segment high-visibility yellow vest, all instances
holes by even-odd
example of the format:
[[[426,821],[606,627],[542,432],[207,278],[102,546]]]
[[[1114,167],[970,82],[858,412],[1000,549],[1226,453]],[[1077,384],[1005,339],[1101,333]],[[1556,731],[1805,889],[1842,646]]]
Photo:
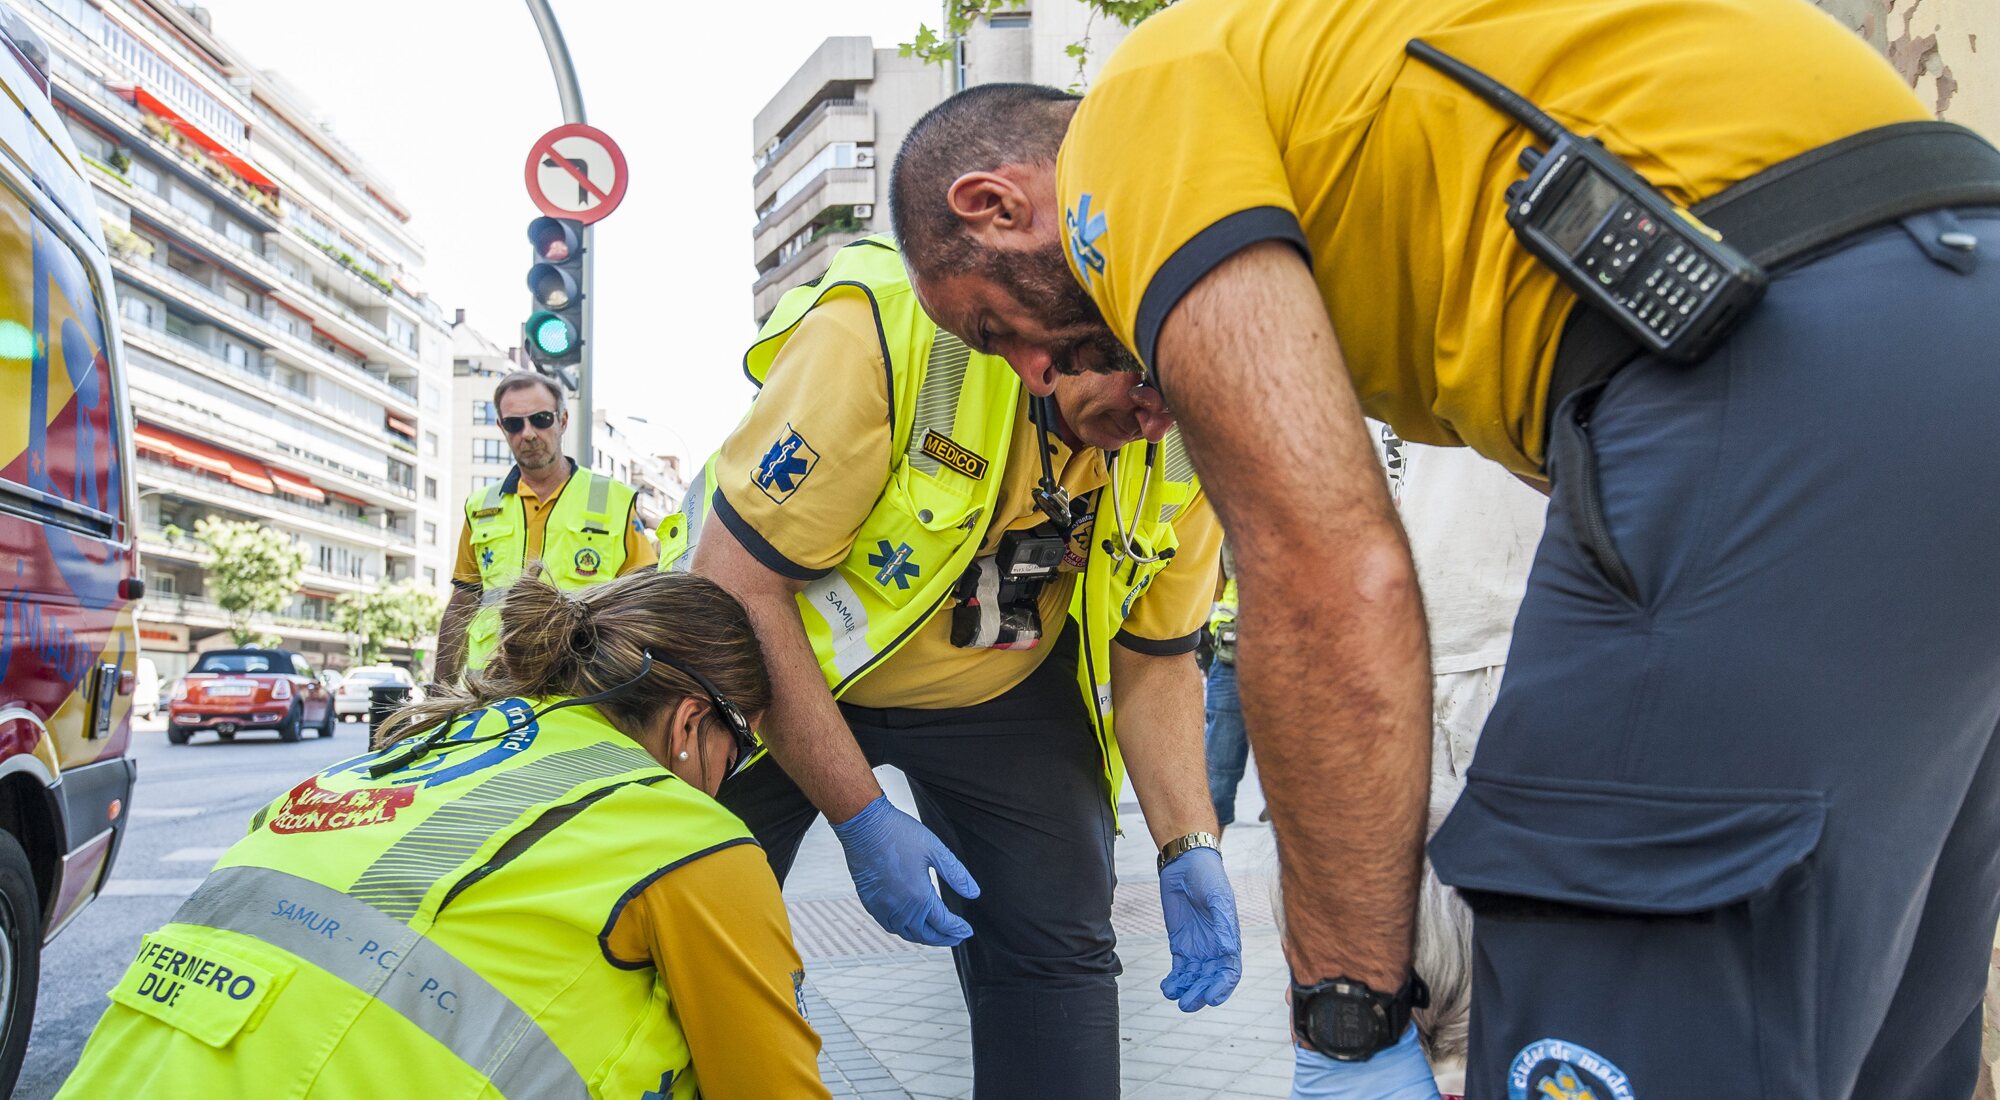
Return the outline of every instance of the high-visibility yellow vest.
[[[872,236],[841,249],[825,275],[784,295],[744,359],[747,374],[759,384],[808,311],[835,296],[864,296],[877,317],[892,406],[894,466],[885,493],[861,527],[847,560],[797,595],[806,631],[835,698],[891,655],[948,602],[955,583],[978,555],[999,497],[1000,471],[990,464],[1009,455],[1023,387],[1003,358],[975,353],[928,318],[917,303],[892,239]],[[1110,647],[1119,627],[1165,561],[1136,562],[1178,547],[1171,521],[1199,490],[1177,430],[1159,444],[1133,443],[1108,458],[1125,508],[1124,526],[1139,554],[1119,550],[1109,491],[1100,491],[1085,573],[1076,583],[1070,612],[1082,631],[1078,679],[1103,750],[1105,791],[1115,807],[1124,772],[1111,722]],[[712,456],[689,488],[681,510],[660,523],[661,569],[685,568],[711,510],[716,462]]]
[[[578,467],[559,492],[544,528],[541,555],[545,576],[561,589],[574,590],[615,579],[626,562],[625,525],[636,491],[615,479]],[[527,508],[517,495],[505,492],[504,481],[474,492],[466,499],[465,510],[475,562],[480,570],[482,586],[481,607],[467,628],[465,671],[482,670],[496,647],[500,627],[498,605],[507,590],[526,568]]]
[[[1236,639],[1235,629],[1238,601],[1236,579],[1232,576],[1226,579],[1220,598],[1213,604],[1208,626],[1214,638],[1216,659],[1234,664]]]
[[[418,763],[371,780],[368,767],[400,746],[344,762],[308,779],[264,809],[167,925],[147,937],[116,987],[63,1096],[421,1097],[425,1100],[646,1096],[690,1100],[699,1089],[669,989],[655,968],[610,959],[603,940],[623,907],[664,870],[728,845],[753,842],[740,819],[672,775],[589,706],[568,707],[525,723],[537,700],[511,699],[459,720],[449,741]],[[523,727],[496,738],[511,720]]]

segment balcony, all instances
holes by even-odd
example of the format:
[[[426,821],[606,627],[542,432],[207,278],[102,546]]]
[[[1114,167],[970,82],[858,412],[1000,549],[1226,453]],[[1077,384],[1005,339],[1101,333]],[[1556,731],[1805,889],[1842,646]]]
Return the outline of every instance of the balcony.
[[[209,254],[224,258],[265,286],[279,286],[288,280],[262,253],[231,238],[204,222],[174,206],[165,198],[135,186],[115,193],[116,197],[127,202],[148,219],[198,245]]]
[[[768,256],[830,206],[871,205],[876,201],[876,169],[872,167],[828,168],[814,177],[797,194],[759,219],[754,228],[754,257]]]
[[[230,614],[212,600],[204,596],[149,592],[141,601],[141,614],[152,621],[184,624],[192,627],[227,628],[230,622]],[[286,616],[256,615],[251,626],[268,629],[294,639],[339,644],[347,637],[323,620]]]
[[[801,146],[805,138],[813,134],[820,124],[831,119],[862,120],[862,129],[851,136],[844,133],[830,137],[825,140],[852,140],[862,142],[873,142],[872,109],[850,98],[824,100],[804,117],[778,145],[759,160],[759,167],[753,176],[753,189],[761,186],[777,174],[777,168],[787,153]]]
[[[138,459],[137,473],[142,480],[197,498],[209,498],[256,517],[295,517],[302,525],[315,525],[315,530],[339,538],[373,543],[386,542],[413,549],[416,542],[412,533],[394,530],[368,518],[350,516],[336,510],[290,500],[278,494],[264,494],[157,459],[143,456]]]
[[[833,252],[873,232],[867,228],[829,231],[812,240],[792,256],[769,270],[759,274],[753,285],[754,310],[759,323],[769,316],[781,296],[804,277],[815,275],[830,262]]]
[[[144,418],[158,421],[201,438],[228,439],[239,449],[282,456],[291,463],[306,463],[302,468],[328,480],[321,483],[327,488],[386,507],[407,508],[415,499],[415,488],[327,459],[288,442],[247,434],[242,426],[211,410],[191,404],[171,396],[145,393],[142,387],[134,391],[134,406]]]
[[[414,397],[357,366],[315,345],[274,322],[270,317],[236,304],[207,284],[158,262],[114,253],[114,269],[157,287],[165,286],[192,296],[196,308],[219,311],[231,318],[252,325],[255,334],[282,346],[287,355],[307,365],[316,365],[333,369],[340,381],[357,386],[370,396],[392,402],[401,411],[414,415],[417,406]],[[127,331],[142,326],[127,319]]]

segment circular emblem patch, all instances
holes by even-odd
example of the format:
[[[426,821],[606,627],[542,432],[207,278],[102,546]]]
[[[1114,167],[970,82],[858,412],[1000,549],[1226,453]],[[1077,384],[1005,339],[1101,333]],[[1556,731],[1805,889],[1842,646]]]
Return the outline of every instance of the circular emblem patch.
[[[1585,1047],[1554,1038],[1546,1038],[1526,1046],[1513,1060],[1508,1076],[1508,1100],[1635,1100],[1629,1077],[1613,1063]]]
[[[601,556],[593,549],[587,547],[578,550],[574,556],[573,563],[575,571],[578,575],[587,577],[596,575],[601,567]]]

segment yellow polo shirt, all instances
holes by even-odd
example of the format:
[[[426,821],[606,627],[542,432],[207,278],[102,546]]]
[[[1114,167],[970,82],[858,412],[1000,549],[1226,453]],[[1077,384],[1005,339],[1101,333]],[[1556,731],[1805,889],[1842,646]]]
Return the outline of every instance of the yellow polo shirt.
[[[525,518],[525,539],[524,562],[540,558],[548,518],[569,483],[546,501],[541,500],[516,468],[508,476],[514,483],[513,494],[520,498]],[[625,519],[625,560],[617,575],[621,576],[658,565],[658,551],[636,511],[636,497]],[[477,591],[483,588],[482,576],[472,547],[469,522],[462,522],[453,576],[454,584]],[[577,465],[571,459],[572,479]]]
[[[818,577],[847,559],[860,528],[890,482],[893,445],[887,383],[875,322],[866,298],[832,297],[810,311],[778,355],[752,408],[718,453],[715,476],[716,516],[752,554],[773,571],[801,580]],[[1066,617],[1076,574],[1066,571],[1044,586],[1039,602],[1045,641],[1029,650],[965,649],[950,645],[951,600],[897,651],[847,690],[842,699],[864,707],[954,708],[986,702],[1024,681],[1049,653]],[[1173,520],[1180,544],[1176,555],[1141,595],[1118,637],[1148,654],[1194,649],[1207,616],[1222,532],[1205,498],[1198,495]],[[1005,531],[1044,523],[1031,497],[1040,475],[1037,433],[1029,423],[1024,401],[1010,451],[998,465],[1001,489],[979,554],[991,554]],[[781,502],[754,487],[753,474],[773,443],[796,431],[821,457]],[[1075,502],[1107,483],[1104,454],[1093,448],[1074,453],[1059,443],[1050,462]],[[1074,534],[1066,568],[1077,569],[1085,559],[1081,534]]]
[[[1930,116],[1885,60],[1833,18],[1797,0],[1186,0],[1145,22],[1114,52],[1074,118],[1057,165],[1072,268],[1120,338],[1150,365],[1160,326],[1185,292],[1224,259],[1258,240],[1289,240],[1308,255],[1364,410],[1415,443],[1467,445],[1521,473],[1537,474],[1543,460],[1543,405],[1558,337],[1575,297],[1517,243],[1504,217],[1506,185],[1524,175],[1515,162],[1531,135],[1456,83],[1403,53],[1406,41],[1419,37],[1515,89],[1574,131],[1594,137],[1685,206],[1779,161],[1868,128]]]

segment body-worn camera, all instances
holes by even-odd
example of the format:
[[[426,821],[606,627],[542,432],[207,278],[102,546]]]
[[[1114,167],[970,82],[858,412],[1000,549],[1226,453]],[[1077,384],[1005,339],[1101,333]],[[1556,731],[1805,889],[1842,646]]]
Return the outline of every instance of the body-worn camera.
[[[958,648],[1030,649],[1039,643],[1043,632],[1038,602],[1044,584],[1057,573],[1066,549],[1065,536],[1050,523],[1030,529],[1005,532],[993,555],[975,560],[955,585],[953,595],[958,602],[953,611],[951,641]]]

